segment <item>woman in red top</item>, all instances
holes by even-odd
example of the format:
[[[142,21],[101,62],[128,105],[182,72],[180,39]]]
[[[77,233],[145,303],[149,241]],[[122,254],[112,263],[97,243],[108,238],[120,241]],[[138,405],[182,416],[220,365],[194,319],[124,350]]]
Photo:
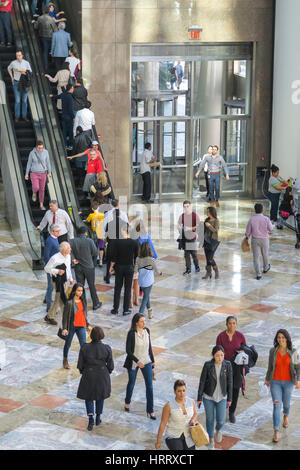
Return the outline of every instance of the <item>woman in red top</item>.
[[[268,368],[265,381],[265,384],[270,387],[273,403],[273,421],[274,431],[273,442],[278,442],[279,438],[280,420],[280,415],[281,407],[283,404],[283,410],[284,416],[283,423],[283,427],[287,428],[291,397],[294,386],[294,384],[296,389],[300,389],[300,365],[298,359],[296,361],[297,352],[293,347],[290,335],[284,328],[277,331],[274,340],[274,346],[270,351]]]
[[[87,305],[84,287],[81,283],[76,283],[73,287],[69,298],[64,307],[62,322],[62,335],[66,337],[63,353],[63,366],[66,370],[70,368],[67,357],[75,332],[81,346],[86,343],[86,328],[90,329],[87,317]]]
[[[246,340],[243,334],[237,331],[236,332],[237,324],[237,318],[234,316],[228,316],[226,320],[226,327],[228,328],[218,335],[216,341],[216,345],[223,347],[225,356],[225,360],[230,360],[236,351],[240,350],[242,343],[246,345]],[[231,423],[235,423],[236,420],[234,415],[238,401],[239,393],[241,385],[238,379],[234,373],[233,375],[233,393],[231,406],[229,408],[229,419]]]

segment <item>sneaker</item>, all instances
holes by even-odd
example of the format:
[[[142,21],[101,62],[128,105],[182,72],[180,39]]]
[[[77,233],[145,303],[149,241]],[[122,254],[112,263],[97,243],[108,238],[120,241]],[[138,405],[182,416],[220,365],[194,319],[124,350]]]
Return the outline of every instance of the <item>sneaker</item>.
[[[280,230],[283,230],[283,226],[281,226],[277,225],[276,228]]]
[[[0,46],[2,47],[6,45],[5,44],[4,42],[0,42]]]
[[[103,261],[101,260],[99,260],[99,266],[103,266]]]
[[[195,270],[198,274],[200,271],[200,267],[199,266],[195,268]]]
[[[133,312],[129,311],[125,311],[127,312],[123,312],[123,316],[126,316],[131,314]]]
[[[8,42],[6,46],[9,47],[13,46],[12,45],[12,43]]]
[[[148,318],[151,319],[153,318],[153,310],[152,309],[148,309]]]
[[[208,450],[214,450],[214,441],[210,441],[208,445],[207,446]]]
[[[50,319],[47,315],[44,317],[44,321],[48,323],[49,324],[53,325],[57,325],[58,324],[54,319]]]
[[[100,307],[101,309],[102,303],[103,302],[99,302],[97,305],[93,306],[93,309],[94,311],[99,309]]]
[[[187,269],[184,273],[183,271],[183,275],[186,275],[191,274],[191,270],[189,270]]]
[[[256,279],[259,280],[263,277],[261,276],[257,276]]]
[[[34,194],[32,196],[32,201],[35,202],[37,201],[37,196],[38,195]]]
[[[43,204],[42,206],[41,204],[40,209],[40,210],[45,211],[46,209]]]
[[[221,443],[223,438],[222,433],[221,431],[216,431],[216,441],[217,443]]]
[[[263,270],[263,273],[267,273],[270,269],[271,267],[270,263],[267,268],[268,269]]]
[[[112,309],[110,313],[114,315],[117,315],[118,313],[118,311],[117,311],[113,309]]]

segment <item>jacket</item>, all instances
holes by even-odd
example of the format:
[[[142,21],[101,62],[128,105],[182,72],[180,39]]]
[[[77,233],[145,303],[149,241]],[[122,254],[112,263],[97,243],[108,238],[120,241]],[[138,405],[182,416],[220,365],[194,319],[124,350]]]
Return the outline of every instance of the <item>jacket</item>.
[[[62,320],[62,329],[65,329],[69,331],[72,328],[74,328],[74,323],[78,308],[78,307],[74,299],[70,299],[72,300],[67,300],[64,306]],[[86,326],[89,326],[87,315],[87,310],[88,309],[84,308],[84,314],[86,322]]]
[[[44,149],[40,152],[37,151],[36,147],[30,152],[26,168],[26,175],[29,175],[29,172],[38,173],[51,173],[51,167],[49,155],[48,150]]]
[[[49,235],[46,241],[44,251],[44,256],[43,256],[45,264],[46,265],[52,256],[59,252],[59,244],[58,239],[53,237],[54,236]]]
[[[74,104],[74,110],[77,111],[78,111],[85,108],[87,103],[87,99],[88,93],[87,89],[82,85],[80,86],[76,86],[75,85],[73,94]]]
[[[77,237],[70,241],[70,243],[72,250],[72,256],[79,261],[79,265],[83,268],[94,268],[97,260],[98,253],[95,244],[92,239],[88,238],[84,235],[79,236],[81,237]],[[76,270],[76,265],[75,268]]]
[[[109,397],[111,393],[111,384],[110,375],[114,368],[114,364],[112,355],[112,351],[109,345],[104,344],[100,341],[97,343],[88,343],[83,345],[80,350],[77,367],[82,375],[79,385],[77,394],[77,398],[90,401],[93,400],[103,400]]]
[[[52,38],[51,51],[51,55],[55,57],[68,57],[69,51],[69,49],[72,45],[70,34],[62,30],[53,33]]]
[[[88,135],[84,133],[80,133],[75,136],[74,140],[72,153],[73,155],[84,152],[90,147],[91,143],[91,139]],[[87,155],[83,155],[85,156],[75,158],[75,161],[86,161],[86,163],[88,159]]]
[[[217,385],[217,378],[215,370],[215,362],[213,358],[212,360],[205,362],[202,371],[199,384],[198,393],[198,397],[197,401],[203,401],[203,395],[204,393],[212,398],[214,392]],[[223,396],[227,396],[227,401],[230,402],[232,401],[232,388],[233,384],[232,367],[230,361],[224,360],[221,367],[220,380],[220,384]]]
[[[275,370],[277,354],[279,347],[274,347],[270,349],[269,355],[269,359],[268,368],[265,380],[269,382],[272,380]],[[292,381],[295,386],[296,381],[300,381],[300,364],[295,365],[292,359],[292,355],[297,350],[293,348],[292,352],[291,350],[286,350],[290,357],[290,369]]]
[[[30,88],[31,88],[32,82],[32,72],[28,70],[27,69],[25,76],[23,73],[21,76],[18,85],[18,91],[22,93],[23,92],[28,93]]]
[[[124,363],[123,367],[127,369],[132,369],[133,362],[137,363],[140,359],[135,356],[134,357],[135,343],[135,331],[131,330],[130,330],[127,335],[126,346],[126,350],[127,356]],[[149,335],[149,356],[151,360],[152,364],[153,363],[155,362],[151,344],[150,331],[148,328],[145,328]]]
[[[57,32],[57,27],[55,22],[53,18],[48,14],[42,14],[34,24],[34,28],[38,30],[38,33],[39,37],[51,39],[54,32]]]

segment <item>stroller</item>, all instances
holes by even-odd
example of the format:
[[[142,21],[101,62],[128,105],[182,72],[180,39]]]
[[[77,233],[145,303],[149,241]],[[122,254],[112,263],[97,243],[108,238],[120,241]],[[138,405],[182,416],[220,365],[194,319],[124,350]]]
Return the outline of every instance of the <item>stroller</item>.
[[[300,248],[300,215],[299,211],[300,195],[300,178],[296,178],[293,180],[291,179],[292,186],[293,190],[292,192],[295,205],[295,211],[293,215],[293,222],[292,224],[288,223],[288,218],[285,219],[284,224],[285,226],[294,231],[295,231],[296,235],[296,241],[295,248],[298,249]]]

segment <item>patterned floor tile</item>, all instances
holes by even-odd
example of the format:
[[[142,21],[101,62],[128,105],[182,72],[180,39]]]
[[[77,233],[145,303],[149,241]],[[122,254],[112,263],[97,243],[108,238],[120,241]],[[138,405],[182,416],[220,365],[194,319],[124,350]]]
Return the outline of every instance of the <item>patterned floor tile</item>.
[[[9,413],[9,412],[21,407],[22,405],[23,407],[24,403],[15,401],[10,399],[2,398],[0,398],[0,411],[3,413]]]
[[[38,397],[36,398],[30,402],[31,405],[38,406],[50,409],[58,408],[57,407],[62,405],[68,401],[68,400],[49,394],[45,394]]]

